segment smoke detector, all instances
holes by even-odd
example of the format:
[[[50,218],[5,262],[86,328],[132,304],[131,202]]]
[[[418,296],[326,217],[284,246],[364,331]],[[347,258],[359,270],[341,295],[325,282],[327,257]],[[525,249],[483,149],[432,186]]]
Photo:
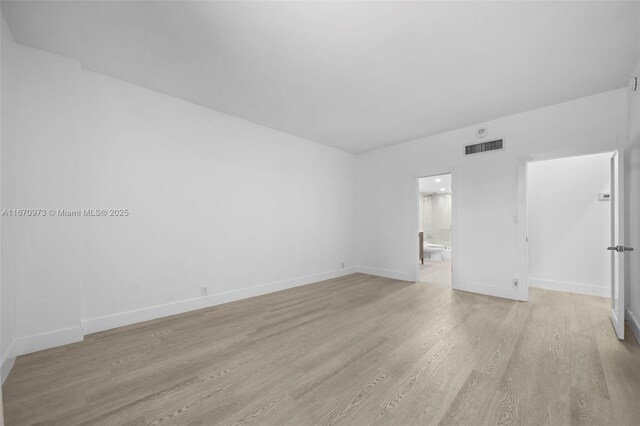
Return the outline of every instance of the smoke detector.
[[[476,132],[476,137],[479,138],[483,138],[488,134],[488,130],[485,128],[478,128]]]

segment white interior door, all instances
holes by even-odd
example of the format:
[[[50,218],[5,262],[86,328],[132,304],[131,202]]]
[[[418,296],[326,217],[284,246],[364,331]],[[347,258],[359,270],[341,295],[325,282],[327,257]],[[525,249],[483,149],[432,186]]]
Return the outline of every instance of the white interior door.
[[[632,249],[624,246],[624,223],[623,170],[622,151],[613,153],[611,157],[611,187],[610,191],[611,209],[611,242],[608,248],[611,252],[611,279],[612,283],[611,292],[611,318],[617,335],[619,339],[624,339],[624,308],[625,304],[624,299],[625,292],[624,281],[624,263],[625,251],[631,251]]]

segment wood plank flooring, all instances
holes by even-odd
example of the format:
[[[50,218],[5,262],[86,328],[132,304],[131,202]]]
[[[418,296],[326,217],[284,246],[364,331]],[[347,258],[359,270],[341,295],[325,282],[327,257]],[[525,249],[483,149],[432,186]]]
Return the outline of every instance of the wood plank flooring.
[[[422,283],[409,283],[359,274],[353,275],[215,307],[87,336],[83,342],[19,357],[3,388],[6,425],[108,425],[328,425],[341,424],[364,425],[497,425],[640,424],[640,348],[632,338],[624,342],[617,341],[608,317],[608,299],[534,289],[527,304],[467,293]]]

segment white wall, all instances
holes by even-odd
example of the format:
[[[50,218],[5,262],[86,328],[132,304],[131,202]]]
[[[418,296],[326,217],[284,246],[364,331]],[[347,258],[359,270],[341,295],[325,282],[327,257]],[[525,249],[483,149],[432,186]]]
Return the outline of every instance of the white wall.
[[[451,194],[436,194],[425,197],[424,225],[426,234],[425,237],[429,243],[443,245],[446,247],[451,247],[451,213],[452,199]]]
[[[626,194],[625,201],[626,228],[625,233],[625,246],[635,247],[635,251],[626,253],[625,267],[626,301],[627,308],[626,317],[639,343],[640,341],[640,90],[629,93],[628,108],[628,143],[625,152],[625,190]],[[640,77],[640,59],[634,70],[633,75]]]
[[[1,39],[0,44],[0,89],[1,95],[0,114],[1,118],[0,147],[0,169],[3,173],[0,173],[0,211],[5,206],[7,194],[7,181],[1,178],[5,171],[12,166],[7,162],[5,140],[12,136],[13,120],[11,116],[12,110],[9,106],[15,102],[15,95],[12,70],[9,65],[13,58],[13,40],[5,21],[0,12]],[[3,381],[10,369],[15,358],[12,353],[11,346],[15,338],[15,316],[14,312],[15,300],[15,286],[8,267],[12,253],[5,249],[7,233],[4,220],[0,220],[0,351],[0,377]]]
[[[2,207],[48,209],[130,209],[129,217],[86,217],[2,218],[2,349],[7,359],[13,356],[82,339],[83,334],[352,273],[354,246],[354,202],[355,156],[85,70],[71,60],[12,43],[12,56],[2,56],[12,94],[5,96],[4,86],[8,81],[3,73],[3,110],[11,110],[10,125],[2,125]],[[208,287],[208,296],[200,296],[202,286]]]
[[[86,205],[95,208],[130,208],[131,216],[122,218],[99,218],[86,221],[85,272],[85,318],[89,332],[97,330],[126,318],[144,318],[144,313],[132,313],[120,318],[108,318],[116,314],[193,299],[194,308],[213,301],[217,297],[241,298],[259,292],[271,291],[344,273],[342,265],[353,265],[354,155],[320,145],[88,71],[84,76],[86,139]],[[201,286],[208,286],[209,301],[199,301]]]
[[[357,168],[357,260],[360,270],[407,279],[414,279],[416,272],[414,259],[416,255],[415,233],[418,225],[416,201],[416,177],[455,172],[453,189],[458,201],[458,220],[454,219],[453,227],[457,229],[459,242],[453,241],[455,266],[459,271],[457,288],[516,299],[523,296],[520,290],[514,288],[512,280],[516,277],[523,281],[518,265],[518,177],[518,165],[535,155],[547,152],[581,152],[613,150],[616,143],[625,137],[626,90],[620,89],[487,122],[359,155],[356,162]],[[489,139],[504,138],[505,150],[464,157],[463,145],[478,142],[474,135],[478,126],[488,127]]]
[[[610,153],[598,154],[534,162],[529,164],[527,178],[529,257],[529,285],[537,287],[609,297],[611,292],[611,282],[610,253],[604,249],[610,245],[610,201],[598,201],[598,193],[610,193]]]
[[[2,140],[3,162],[2,167],[3,209],[49,209],[66,208],[81,205],[81,143],[78,122],[81,109],[80,68],[77,63],[55,55],[13,44],[7,65],[11,80],[11,96],[4,98],[8,133]],[[13,354],[21,354],[49,347],[52,339],[57,343],[72,342],[82,338],[80,310],[82,280],[81,257],[81,224],[78,220],[54,217],[26,217],[4,216],[2,220],[3,269],[6,286],[13,289],[15,296],[14,309],[15,332]]]
[[[2,226],[0,222],[0,426],[4,426],[2,387],[1,385],[5,376],[3,374],[3,369],[5,358],[5,352],[2,345],[3,337],[3,323],[2,319],[3,311],[2,306],[4,300],[2,296],[3,291],[2,284],[2,252],[1,248],[2,232]],[[2,150],[2,108],[1,104],[3,90],[2,92],[2,44],[3,44],[5,27],[4,18],[0,11],[0,168],[1,170]],[[0,174],[0,211],[2,210],[2,206],[1,173]],[[10,363],[7,363],[7,369],[10,367]]]

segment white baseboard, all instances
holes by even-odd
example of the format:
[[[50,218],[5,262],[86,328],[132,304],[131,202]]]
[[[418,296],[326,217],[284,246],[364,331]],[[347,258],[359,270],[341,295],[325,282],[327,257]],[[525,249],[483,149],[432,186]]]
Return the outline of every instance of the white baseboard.
[[[521,300],[521,297],[519,289],[515,288],[491,286],[489,285],[461,280],[453,286],[454,289],[491,296],[514,300]]]
[[[60,346],[81,341],[84,339],[84,333],[81,326],[55,330],[47,332],[17,338],[15,342],[15,349],[13,355],[17,356],[35,352]]]
[[[515,288],[511,288],[491,286],[473,282],[463,282],[453,283],[453,288],[459,290],[514,300],[521,300],[520,291]],[[410,274],[402,272],[381,269],[364,266],[355,266],[356,272],[377,276],[405,281],[413,282],[414,280]]]
[[[173,315],[214,306],[235,301],[296,287],[351,274],[355,272],[355,268],[350,267],[342,269],[334,270],[287,280],[259,285],[247,288],[218,293],[207,296],[179,301],[160,305],[142,308],[135,310],[87,319],[83,321],[84,334],[89,334]]]
[[[62,329],[26,336],[14,339],[3,356],[0,368],[0,377],[3,383],[9,374],[17,356],[68,344],[78,342],[83,340],[84,336],[82,327],[79,326]]]
[[[355,268],[356,272],[371,275],[383,277],[393,279],[412,282],[414,281],[413,277],[408,274],[403,272],[381,269],[364,266],[356,266]]]
[[[16,358],[15,354],[15,346],[16,340],[13,340],[7,349],[6,353],[2,354],[0,370],[0,384],[3,383],[8,376],[14,363]]]
[[[531,287],[535,287],[545,289],[568,292],[589,295],[603,297],[610,297],[611,291],[609,287],[603,287],[579,283],[568,282],[537,278],[533,277],[528,278],[530,288]]]
[[[626,311],[626,318],[629,325],[636,339],[636,341],[640,346],[640,322],[631,311],[628,308],[624,311]]]
[[[225,292],[199,298],[180,301],[91,319],[83,321],[83,326],[74,327],[21,337],[14,340],[3,356],[0,368],[0,377],[3,383],[18,356],[81,341],[88,334],[181,313],[283,290],[316,282],[348,275],[355,272],[355,268],[351,267],[317,274],[236,290]]]

